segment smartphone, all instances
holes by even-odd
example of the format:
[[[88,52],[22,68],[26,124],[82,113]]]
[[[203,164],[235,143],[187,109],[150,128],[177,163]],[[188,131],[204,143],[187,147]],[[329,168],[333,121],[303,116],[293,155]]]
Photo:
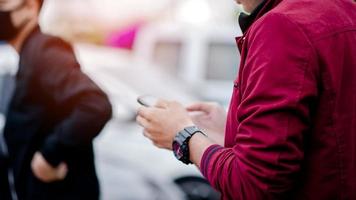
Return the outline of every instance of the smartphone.
[[[144,95],[140,96],[137,98],[137,102],[143,106],[147,107],[151,107],[155,106],[158,100],[159,99],[155,97],[150,95]]]

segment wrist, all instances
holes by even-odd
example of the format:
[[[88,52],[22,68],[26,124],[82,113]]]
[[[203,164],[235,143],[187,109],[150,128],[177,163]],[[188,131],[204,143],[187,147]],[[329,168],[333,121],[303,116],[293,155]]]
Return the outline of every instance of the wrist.
[[[197,165],[198,168],[200,168],[201,163],[201,159],[204,153],[209,147],[215,143],[209,138],[201,134],[197,133],[198,134],[193,135],[189,141],[189,150],[190,156],[189,154],[190,161]]]
[[[188,142],[189,147],[194,146],[194,144],[200,143],[203,139],[207,139],[208,137],[205,133],[199,132],[198,132],[192,136]]]

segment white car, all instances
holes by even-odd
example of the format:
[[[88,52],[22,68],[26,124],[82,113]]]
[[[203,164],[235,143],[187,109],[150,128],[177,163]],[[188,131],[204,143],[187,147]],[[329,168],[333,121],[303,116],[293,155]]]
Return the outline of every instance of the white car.
[[[146,26],[139,32],[135,43],[134,50],[135,57],[139,60],[143,60],[158,66],[163,70],[180,79],[188,83],[192,88],[194,93],[201,99],[212,101],[217,101],[227,106],[229,102],[233,85],[233,81],[237,76],[238,69],[240,61],[240,55],[237,48],[235,37],[242,35],[240,28],[237,25],[229,24],[212,25],[190,26],[186,24],[172,23],[159,23]]]

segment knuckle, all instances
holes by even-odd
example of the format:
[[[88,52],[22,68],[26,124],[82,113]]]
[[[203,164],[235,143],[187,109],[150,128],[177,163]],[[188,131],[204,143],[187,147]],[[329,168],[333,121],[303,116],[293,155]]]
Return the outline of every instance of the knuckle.
[[[151,125],[147,125],[146,130],[146,131],[152,133],[150,132],[154,132],[154,127]]]

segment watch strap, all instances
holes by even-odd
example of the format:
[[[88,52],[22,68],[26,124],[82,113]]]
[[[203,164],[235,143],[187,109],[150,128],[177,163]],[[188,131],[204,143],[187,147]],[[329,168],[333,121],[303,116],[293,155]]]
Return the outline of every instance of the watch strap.
[[[189,141],[192,136],[197,133],[200,133],[206,136],[198,127],[194,126],[189,126],[191,127],[187,127],[180,131],[178,133],[175,138],[176,141],[180,141],[180,150],[183,151],[183,157],[179,159],[181,161],[186,164],[192,164],[189,157],[190,152],[189,147]],[[177,152],[174,153],[177,154]]]

